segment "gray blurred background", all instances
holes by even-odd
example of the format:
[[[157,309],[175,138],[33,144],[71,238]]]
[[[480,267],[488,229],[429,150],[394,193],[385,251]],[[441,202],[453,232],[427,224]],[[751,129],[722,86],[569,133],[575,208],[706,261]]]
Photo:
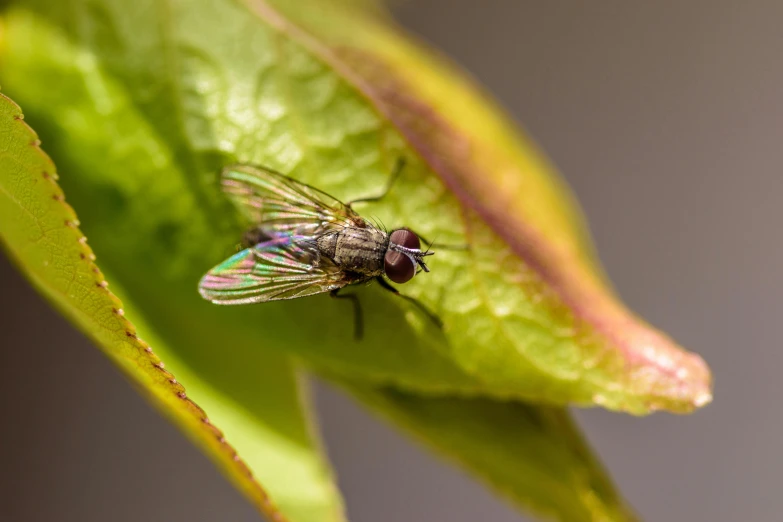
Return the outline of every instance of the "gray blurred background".
[[[587,214],[603,262],[623,298],[637,312],[707,359],[716,374],[716,401],[690,418],[658,414],[642,420],[593,410],[576,412],[582,425],[628,499],[647,521],[779,521],[782,431],[777,378],[783,365],[779,330],[783,251],[780,239],[783,151],[783,2],[776,0],[600,1],[418,0],[396,4],[399,21],[458,61],[488,87],[543,146],[575,190]],[[254,521],[258,517],[200,453],[142,400],[102,355],[33,293],[4,259],[0,259],[0,487],[0,521]],[[443,465],[324,386],[317,387],[323,429],[352,521],[512,521],[524,520],[456,470]]]

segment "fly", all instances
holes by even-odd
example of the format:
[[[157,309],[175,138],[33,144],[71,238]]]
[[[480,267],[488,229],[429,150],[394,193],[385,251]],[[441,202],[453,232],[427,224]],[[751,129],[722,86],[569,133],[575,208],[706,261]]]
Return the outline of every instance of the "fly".
[[[356,339],[362,338],[363,322],[361,307],[356,294],[341,294],[340,290],[347,286],[375,280],[384,288],[414,304],[440,328],[441,320],[416,300],[400,293],[386,279],[398,284],[410,281],[418,271],[430,272],[423,259],[434,252],[422,250],[419,236],[405,227],[388,232],[374,225],[353,210],[352,205],[358,202],[378,201],[386,195],[404,166],[404,161],[400,159],[383,194],[344,203],[319,190],[264,167],[240,164],[227,167],[221,173],[222,189],[248,221],[254,224],[243,236],[243,249],[209,271],[200,281],[199,290],[203,297],[215,304],[236,305],[298,298],[327,292],[336,298],[350,299],[353,304]]]

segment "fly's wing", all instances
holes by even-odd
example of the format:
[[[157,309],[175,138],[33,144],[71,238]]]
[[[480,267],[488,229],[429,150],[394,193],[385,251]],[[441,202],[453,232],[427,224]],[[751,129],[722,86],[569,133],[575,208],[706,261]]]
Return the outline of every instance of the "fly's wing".
[[[222,171],[221,182],[223,190],[251,223],[264,229],[305,236],[315,236],[352,224],[364,225],[364,219],[338,200],[321,191],[266,168],[241,164],[227,167]]]
[[[331,260],[320,255],[314,243],[307,237],[288,234],[277,234],[274,238],[239,252],[211,270],[200,280],[199,291],[204,298],[216,304],[248,304],[276,300],[291,299],[330,291],[346,285],[344,274]]]

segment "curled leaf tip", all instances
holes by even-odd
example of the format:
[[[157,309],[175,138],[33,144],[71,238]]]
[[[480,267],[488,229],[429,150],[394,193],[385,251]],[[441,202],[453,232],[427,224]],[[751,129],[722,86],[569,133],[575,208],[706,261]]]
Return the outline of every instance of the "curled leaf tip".
[[[629,368],[629,380],[641,393],[648,391],[651,396],[648,404],[650,410],[667,409],[678,412],[688,412],[708,404],[712,399],[712,382],[710,370],[704,360],[697,354],[684,351],[666,336],[650,329],[637,326],[625,333],[624,344],[627,348]]]

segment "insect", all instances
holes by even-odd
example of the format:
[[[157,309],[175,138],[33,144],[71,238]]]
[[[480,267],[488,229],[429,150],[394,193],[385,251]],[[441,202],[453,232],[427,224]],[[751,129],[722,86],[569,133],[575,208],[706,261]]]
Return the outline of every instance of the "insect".
[[[410,281],[419,271],[430,272],[423,259],[434,252],[422,250],[419,236],[405,227],[389,232],[369,222],[353,210],[352,205],[358,202],[380,201],[388,192],[404,167],[404,161],[399,159],[384,193],[378,196],[358,199],[345,203],[315,188],[264,167],[241,164],[225,167],[221,174],[222,189],[253,226],[245,232],[242,242],[243,249],[210,270],[200,281],[199,290],[203,297],[215,304],[236,305],[298,298],[328,292],[332,297],[352,300],[354,313],[355,337],[361,339],[363,332],[363,317],[358,297],[354,294],[340,294],[343,287],[375,280],[384,288],[414,304],[440,328],[441,320],[414,298],[400,294],[385,278],[399,284]]]

